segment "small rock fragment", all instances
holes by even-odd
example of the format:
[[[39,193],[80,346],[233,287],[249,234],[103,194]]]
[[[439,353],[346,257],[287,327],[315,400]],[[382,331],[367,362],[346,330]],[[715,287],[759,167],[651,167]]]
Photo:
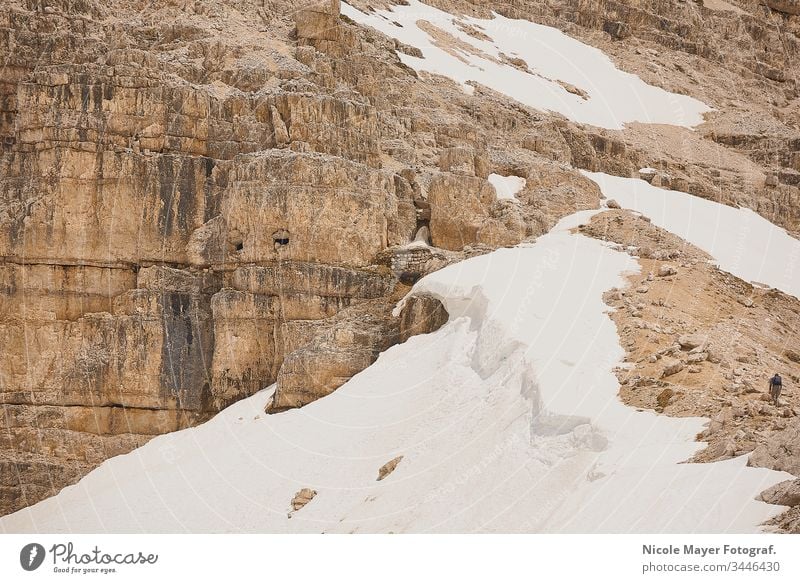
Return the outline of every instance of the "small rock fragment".
[[[306,505],[317,495],[317,491],[307,488],[303,488],[295,494],[294,498],[292,499],[291,504],[293,511],[297,511],[301,509]]]
[[[671,359],[666,362],[661,374],[662,378],[674,375],[683,370],[684,366],[683,362],[673,359]]]
[[[675,394],[673,390],[669,388],[665,388],[657,397],[657,403],[659,408],[663,409],[669,404],[670,400]]]
[[[392,473],[403,458],[402,454],[391,460],[379,468],[377,482],[382,480]]]

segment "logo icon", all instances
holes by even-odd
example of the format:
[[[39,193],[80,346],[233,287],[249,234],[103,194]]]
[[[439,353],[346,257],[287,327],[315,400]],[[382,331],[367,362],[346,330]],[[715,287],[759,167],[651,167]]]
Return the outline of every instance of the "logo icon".
[[[44,560],[46,553],[44,547],[37,543],[29,543],[23,547],[20,553],[20,563],[23,569],[27,571],[33,571],[40,567]]]

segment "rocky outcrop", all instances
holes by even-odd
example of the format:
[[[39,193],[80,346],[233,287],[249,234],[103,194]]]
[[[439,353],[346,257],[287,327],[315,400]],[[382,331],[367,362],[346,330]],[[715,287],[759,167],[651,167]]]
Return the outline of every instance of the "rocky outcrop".
[[[427,294],[416,294],[407,298],[400,312],[399,319],[399,329],[400,341],[404,342],[413,336],[432,332],[438,329],[448,321],[449,316],[444,306],[439,299]]]
[[[518,207],[511,202],[498,200],[494,188],[487,180],[467,175],[441,174],[432,178],[428,191],[428,201],[430,205],[430,231],[433,245],[450,250],[459,250],[469,245],[508,246],[516,244],[523,240],[527,233],[526,224]]]
[[[334,41],[339,39],[339,32],[340,0],[319,0],[308,5],[300,7],[295,14],[295,22],[298,39],[317,40],[327,40]]]
[[[455,11],[488,16],[490,9],[552,25],[605,49],[625,68],[655,84],[707,100],[718,112],[697,132],[670,133],[667,128],[629,127],[622,133],[582,127],[545,112],[536,112],[478,86],[472,95],[441,79],[423,81],[399,60],[396,51],[420,53],[343,19],[338,0],[318,0],[298,6],[283,0],[260,3],[225,0],[149,3],[142,0],[7,0],[0,9],[0,315],[0,399],[5,411],[0,441],[0,514],[53,494],[111,456],[129,451],[154,435],[199,423],[230,403],[277,382],[272,411],[299,406],[330,393],[392,343],[438,328],[448,317],[435,298],[410,298],[397,318],[391,310],[417,279],[454,261],[540,235],[567,213],[598,206],[600,192],[569,165],[631,176],[647,165],[656,169],[654,184],[750,207],[791,230],[799,229],[798,135],[787,121],[796,113],[797,44],[793,19],[710,10],[695,3],[660,0],[631,3],[554,0],[493,5],[463,0],[431,0]],[[493,172],[527,179],[517,202],[498,200],[486,177]],[[670,382],[713,360],[692,362]],[[724,106],[735,93],[737,107]]]
[[[434,332],[448,321],[448,314],[439,300],[427,295],[411,295],[405,302],[397,317],[392,315],[392,305],[382,301],[370,301],[350,307],[325,320],[297,320],[288,322],[281,327],[280,334],[285,352],[277,378],[276,389],[267,407],[267,412],[274,413],[302,406],[331,393],[356,374],[374,362],[380,353],[398,342],[404,342],[413,335]]]
[[[397,326],[387,312],[388,307],[383,305],[371,305],[367,307],[359,307],[344,311],[328,320],[283,327],[282,332],[291,344],[290,348],[297,347],[286,355],[277,378],[275,393],[267,407],[267,411],[273,413],[307,404],[332,392],[356,374],[374,362],[379,353],[397,342]],[[303,336],[312,339],[303,345]]]
[[[412,185],[395,170],[382,170],[378,109],[358,91],[329,91],[335,76],[327,51],[356,38],[340,24],[338,2],[326,2],[296,12],[297,44],[282,20],[285,8],[278,5],[268,33],[253,44],[254,23],[268,15],[224,2],[197,2],[188,17],[169,2],[154,12],[100,2],[38,4],[14,1],[0,8],[0,54],[6,66],[0,87],[0,321],[0,399],[5,411],[0,453],[0,514],[56,493],[108,457],[129,451],[153,436],[199,423],[225,406],[280,379],[278,395],[289,396],[304,364],[315,366],[310,393],[317,397],[336,388],[399,338],[399,323],[386,315],[396,300],[397,275],[374,260],[386,248],[410,243],[418,227]],[[374,306],[371,328],[330,324],[340,311],[350,315],[361,304]],[[346,83],[351,74],[346,67],[335,74]],[[219,21],[238,32],[220,32]],[[375,74],[362,69],[361,81]]]
[[[800,420],[793,419],[781,433],[771,436],[770,440],[755,449],[749,459],[749,465],[760,467],[767,467],[788,472],[800,476]]]
[[[763,4],[774,10],[787,14],[794,15],[800,15],[800,0],[762,0]]]
[[[800,480],[788,480],[775,485],[760,494],[758,498],[767,503],[793,507],[794,506],[800,506]]]

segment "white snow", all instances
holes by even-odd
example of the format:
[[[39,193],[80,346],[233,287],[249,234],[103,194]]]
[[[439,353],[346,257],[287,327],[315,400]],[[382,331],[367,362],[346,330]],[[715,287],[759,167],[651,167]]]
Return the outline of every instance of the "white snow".
[[[708,106],[693,98],[672,93],[647,84],[637,76],[619,70],[603,52],[568,36],[557,29],[523,20],[510,19],[497,14],[491,19],[458,17],[415,0],[409,0],[408,4],[366,14],[343,2],[341,12],[361,24],[370,26],[391,37],[422,51],[423,58],[397,53],[402,62],[418,71],[425,71],[449,77],[471,92],[470,82],[476,82],[534,108],[559,113],[574,121],[612,129],[622,129],[625,123],[636,121],[691,127],[703,122],[702,114],[711,110]],[[426,21],[465,44],[447,51],[418,24]],[[492,40],[480,40],[459,29],[456,21],[476,28]],[[513,58],[522,58],[529,68],[526,72],[502,61],[501,53]],[[577,87],[585,93],[587,98],[567,90],[559,81]]]
[[[435,333],[416,337],[383,353],[375,364],[326,397],[303,408],[269,416],[262,413],[268,390],[235,404],[200,427],[158,437],[132,453],[112,459],[58,495],[0,520],[0,532],[217,532],[240,531],[293,532],[734,532],[758,530],[758,524],[784,509],[753,500],[756,494],[790,475],[746,466],[745,456],[714,464],[679,464],[702,446],[693,440],[704,420],[670,418],[624,406],[617,396],[618,385],[612,369],[625,355],[601,297],[604,291],[624,283],[623,273],[638,268],[634,259],[598,241],[567,231],[591,215],[588,211],[570,217],[534,243],[469,259],[423,278],[414,289],[442,297],[451,316],[449,323]],[[291,497],[304,486],[319,492],[305,508],[287,518]],[[379,467],[398,455],[405,457],[384,481],[376,481]]]
[[[504,176],[494,173],[489,175],[488,180],[495,189],[498,200],[517,200],[516,194],[522,190],[526,184],[526,179],[515,176]]]
[[[624,208],[637,211],[650,218],[654,224],[673,233],[707,252],[713,257],[720,268],[745,280],[775,288],[800,298],[800,241],[790,236],[786,231],[749,209],[732,207],[683,192],[655,187],[643,180],[612,176],[607,174],[580,171],[597,183],[606,197],[613,198]]]

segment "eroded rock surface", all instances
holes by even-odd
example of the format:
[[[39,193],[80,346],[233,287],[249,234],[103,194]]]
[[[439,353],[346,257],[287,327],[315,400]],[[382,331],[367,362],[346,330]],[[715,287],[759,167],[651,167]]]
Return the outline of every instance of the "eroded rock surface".
[[[633,176],[646,166],[650,183],[752,208],[796,234],[800,229],[800,130],[797,126],[798,23],[789,2],[769,2],[779,14],[745,1],[704,3],[658,0],[629,3],[562,0],[500,4],[463,0],[433,0],[451,12],[488,16],[491,10],[557,27],[607,52],[618,65],[651,83],[702,99],[715,109],[698,131],[631,123],[623,132],[584,127],[478,87],[471,96],[445,78],[422,78],[400,62],[397,52],[420,53],[340,17],[338,0],[247,2],[240,0],[166,0],[8,0],[0,6],[0,398],[4,408],[0,447],[0,514],[31,504],[70,484],[108,457],[130,451],[155,435],[199,423],[227,405],[277,381],[273,410],[302,405],[329,393],[371,362],[390,344],[442,325],[447,315],[430,297],[411,300],[397,319],[390,312],[417,279],[456,260],[535,238],[569,213],[599,206],[600,192],[575,167]],[[500,200],[487,178],[492,172],[526,179],[516,203]],[[668,379],[670,384],[714,363],[713,342],[709,353]],[[657,297],[658,282],[647,282],[642,298]],[[740,375],[731,378],[738,391],[748,380]]]
[[[434,331],[448,319],[440,303],[432,298],[413,299],[398,318],[391,310],[419,277],[459,259],[538,234],[571,209],[576,196],[587,209],[597,204],[598,191],[574,172],[556,179],[557,165],[518,147],[502,155],[519,171],[540,176],[530,191],[549,201],[505,210],[485,177],[498,165],[492,144],[501,133],[477,131],[468,96],[422,82],[399,62],[393,43],[342,19],[338,0],[295,5],[281,0],[265,4],[224,0],[151,4],[139,1],[12,0],[0,8],[0,223],[0,402],[4,407],[0,460],[0,513],[10,512],[57,492],[109,457],[130,451],[155,435],[199,423],[231,403],[277,382],[271,412],[300,406],[330,393],[375,360],[381,351],[415,333]],[[569,196],[545,196],[548,182],[574,185]],[[440,221],[472,196],[476,202],[454,222]],[[493,116],[518,116],[511,104],[503,102]]]

